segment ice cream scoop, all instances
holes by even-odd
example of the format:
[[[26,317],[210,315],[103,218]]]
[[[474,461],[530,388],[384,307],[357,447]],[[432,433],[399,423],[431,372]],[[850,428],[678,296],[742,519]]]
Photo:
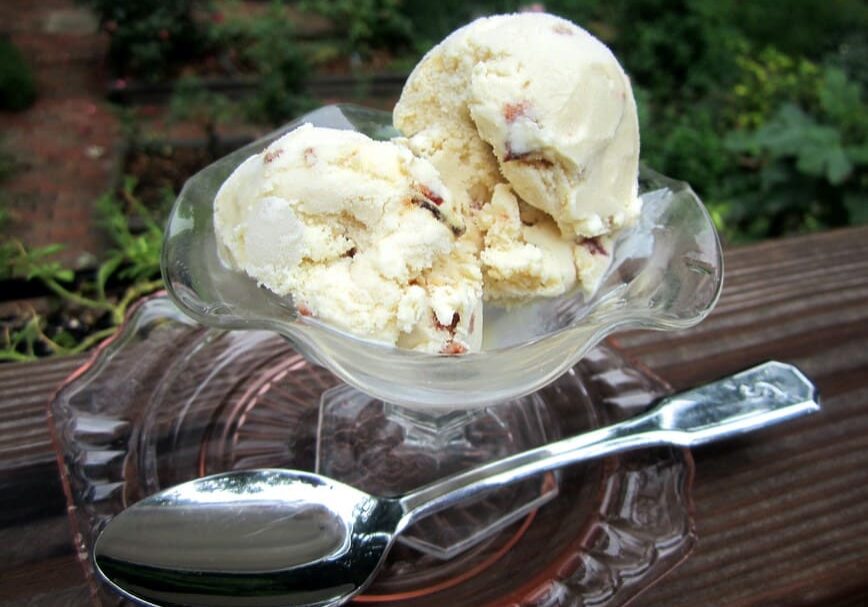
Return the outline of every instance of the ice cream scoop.
[[[535,254],[545,258],[523,275],[515,259],[503,256],[503,239],[493,238],[500,246],[486,254],[490,262],[482,264],[487,284],[503,284],[503,277],[510,274],[508,291],[486,290],[488,300],[530,298],[560,293],[578,283],[587,291],[593,291],[611,259],[608,238],[637,217],[641,207],[637,192],[639,141],[637,113],[629,80],[608,47],[587,32],[568,21],[548,14],[525,13],[481,18],[455,31],[429,52],[414,69],[393,112],[395,126],[406,136],[408,146],[436,167],[470,222],[492,201],[498,184],[507,183],[520,204],[527,204],[545,213],[559,230],[562,245],[536,247]],[[575,270],[562,272],[555,289],[551,280],[536,281],[540,264],[550,269],[561,266],[563,247],[571,248]],[[489,218],[480,225],[480,247],[486,248],[484,233],[488,226],[499,224]],[[514,242],[516,251],[526,243],[521,240]]]
[[[475,65],[471,74],[468,107],[481,138],[492,147],[504,176],[523,200],[553,216],[565,235],[592,237],[606,234],[632,220],[640,209],[637,193],[639,134],[637,112],[629,80],[611,51],[588,32],[567,21],[551,15],[530,13],[495,17],[471,24],[474,53],[485,58]]]
[[[456,240],[465,230],[465,222],[433,166],[398,144],[370,139],[362,133],[304,125],[288,133],[239,166],[215,195],[214,222],[222,258],[229,266],[242,270],[276,294],[292,296],[296,310],[359,336],[428,352],[457,352],[479,348],[482,283],[477,260],[456,251]]]

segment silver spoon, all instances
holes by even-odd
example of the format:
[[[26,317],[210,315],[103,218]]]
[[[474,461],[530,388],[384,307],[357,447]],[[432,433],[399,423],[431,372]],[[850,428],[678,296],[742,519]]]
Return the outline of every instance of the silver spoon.
[[[514,455],[440,480],[394,499],[372,496],[330,478],[307,472],[276,469],[230,472],[188,482],[146,498],[114,517],[98,538],[93,551],[96,568],[106,581],[122,594],[146,606],[235,607],[339,606],[367,587],[381,567],[397,535],[417,520],[493,488],[576,462],[642,447],[669,445],[690,447],[775,424],[819,409],[815,386],[793,366],[771,362],[664,400],[642,416]]]

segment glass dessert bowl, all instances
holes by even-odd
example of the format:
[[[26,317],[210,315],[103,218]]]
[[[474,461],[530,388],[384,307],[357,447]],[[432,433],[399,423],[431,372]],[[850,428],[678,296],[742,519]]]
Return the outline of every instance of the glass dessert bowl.
[[[617,329],[637,328],[671,330],[689,327],[702,320],[716,303],[722,283],[722,254],[716,231],[702,204],[688,185],[644,169],[639,179],[643,210],[634,226],[620,232],[613,244],[612,262],[594,295],[586,298],[579,290],[512,308],[485,307],[482,351],[455,355],[436,355],[408,350],[356,337],[299,312],[289,297],[274,294],[241,271],[229,268],[220,258],[213,217],[214,198],[221,185],[241,163],[279,137],[302,124],[359,131],[377,140],[397,136],[388,113],[352,106],[326,106],[303,117],[206,167],[186,183],[170,215],[163,257],[163,272],[169,295],[182,311],[203,325],[221,329],[270,331],[286,338],[311,363],[325,368],[341,380],[319,396],[315,470],[349,484],[382,495],[402,493],[444,476],[558,439],[564,430],[544,388],[570,370],[594,346]],[[474,521],[449,537],[442,536],[443,522],[423,526],[401,540],[433,558],[450,560],[556,498],[561,489],[558,472],[499,489],[452,515]],[[380,480],[393,478],[392,469],[420,468],[411,481],[380,484]],[[580,398],[583,387],[578,383],[563,398]],[[373,468],[360,464],[369,459],[377,461]]]
[[[409,409],[428,413],[483,408],[496,403],[513,401],[539,390],[573,366],[588,350],[612,332],[629,328],[668,330],[687,328],[701,321],[712,308],[720,292],[723,270],[720,243],[708,213],[688,185],[644,169],[639,177],[643,211],[634,227],[620,232],[614,245],[613,261],[594,295],[586,298],[578,291],[509,309],[486,306],[482,351],[453,356],[424,354],[359,338],[299,313],[290,298],[274,294],[242,272],[228,268],[219,257],[213,221],[213,201],[219,187],[238,165],[285,133],[303,124],[359,131],[377,140],[396,136],[389,113],[344,105],[323,107],[238,150],[205,168],[186,183],[170,215],[164,251],[163,272],[169,295],[182,310],[204,325],[228,329],[260,329],[273,331],[291,340],[299,351],[366,395]]]

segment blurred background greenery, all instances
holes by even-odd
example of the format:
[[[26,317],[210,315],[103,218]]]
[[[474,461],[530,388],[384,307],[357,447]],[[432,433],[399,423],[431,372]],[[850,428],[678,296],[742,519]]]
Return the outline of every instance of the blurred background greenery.
[[[22,153],[32,125],[45,121],[40,112],[63,110],[64,103],[40,107],[40,82],[45,83],[45,70],[0,31],[0,110],[9,124],[22,117],[17,136],[2,134],[0,153],[0,280],[17,280],[6,299],[19,299],[23,283],[42,308],[0,313],[0,361],[85,350],[113,330],[134,298],[159,288],[159,262],[164,214],[187,177],[220,155],[322,103],[352,101],[385,109],[393,106],[405,77],[425,52],[456,28],[482,15],[522,10],[545,10],[576,22],[610,46],[631,77],[639,107],[643,163],[665,174],[689,182],[707,205],[726,243],[733,244],[868,222],[868,1],[852,0],[555,0],[530,4],[525,0],[105,0],[73,0],[91,21],[100,72],[85,77],[100,83],[84,94],[92,109],[117,124],[114,144],[88,152],[108,155],[104,163],[115,167],[106,195],[84,202],[109,243],[27,242],[16,223],[16,197],[35,207],[54,202],[15,184],[37,157],[60,153],[35,147]],[[89,162],[77,150],[63,162]],[[56,183],[78,193],[80,184]],[[87,262],[70,263],[74,252]]]
[[[408,70],[428,48],[459,26],[481,15],[531,8],[544,9],[579,23],[609,45],[632,77],[640,107],[644,162],[662,172],[690,182],[703,198],[728,242],[739,242],[863,222],[868,218],[868,114],[864,92],[868,83],[868,3],[859,0],[554,0],[530,6],[518,0],[305,0],[295,3],[304,13],[322,15],[336,25],[329,40],[306,44],[309,61],[345,55],[362,64],[379,53],[388,56],[392,68]],[[301,109],[299,80],[307,73],[298,44],[293,42],[291,26],[278,24],[274,14],[245,28],[230,21],[195,27],[192,1],[174,3],[89,0],[111,21],[136,20],[137,28],[112,40],[111,60],[120,65],[159,75],[172,61],[211,45],[235,46],[266,75],[266,90],[250,103],[254,114],[276,123]],[[148,34],[144,15],[153,22],[151,28],[176,32],[169,45]],[[125,5],[137,6],[137,12],[120,13]]]
[[[242,106],[247,119],[273,125],[293,117],[315,103],[305,92],[305,78],[340,64],[364,78],[373,67],[407,73],[423,53],[451,31],[478,16],[518,10],[546,10],[581,24],[611,47],[632,78],[640,110],[643,161],[660,172],[688,181],[706,202],[727,242],[741,242],[868,221],[868,116],[865,93],[868,82],[868,4],[863,0],[558,0],[532,4],[518,0],[304,0],[251,3],[265,7],[252,18],[241,18],[250,2],[201,0],[165,3],[158,0],[80,0],[93,8],[110,37],[108,60],[118,76],[158,79],[191,71],[182,67],[206,56],[261,79]],[[213,148],[213,135],[222,117],[237,115],[222,95],[201,95],[195,70],[177,81],[172,116],[203,122]],[[323,35],[301,38],[294,31],[315,16],[331,23]],[[280,10],[288,6],[294,11],[289,19]]]

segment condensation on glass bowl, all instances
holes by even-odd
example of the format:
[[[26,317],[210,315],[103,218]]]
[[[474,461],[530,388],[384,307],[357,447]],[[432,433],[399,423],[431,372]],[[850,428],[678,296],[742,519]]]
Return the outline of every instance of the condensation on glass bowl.
[[[622,232],[614,246],[614,260],[595,296],[587,299],[577,292],[506,310],[488,306],[484,310],[485,333],[482,351],[456,356],[423,354],[361,339],[297,313],[290,298],[281,297],[256,284],[251,278],[224,265],[219,258],[212,213],[213,198],[222,183],[243,160],[302,123],[359,131],[379,140],[395,136],[390,114],[354,106],[327,106],[311,113],[213,163],[189,179],[171,211],[163,254],[163,273],[171,297],[187,314],[205,325],[229,329],[265,329],[284,335],[308,358],[330,369],[345,382],[376,398],[415,409],[433,411],[484,407],[534,392],[572,367],[590,348],[614,331],[632,328],[671,330],[686,328],[700,322],[714,306],[720,292],[723,270],[720,244],[712,222],[700,200],[686,183],[675,181],[644,168],[639,176],[643,210],[637,225]]]

